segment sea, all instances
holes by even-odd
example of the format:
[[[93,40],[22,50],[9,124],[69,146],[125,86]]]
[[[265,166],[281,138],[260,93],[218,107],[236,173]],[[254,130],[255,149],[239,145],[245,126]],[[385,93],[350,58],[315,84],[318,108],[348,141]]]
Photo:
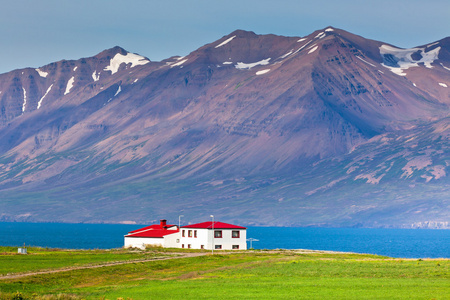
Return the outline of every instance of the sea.
[[[266,227],[247,227],[248,248],[261,249],[304,249],[374,254],[397,258],[450,258],[450,230],[412,229],[333,228]],[[51,248],[74,249],[106,249],[119,248],[123,246],[124,236],[130,231],[146,226],[146,225],[104,224],[34,223],[8,222],[0,222],[0,246],[35,246]]]

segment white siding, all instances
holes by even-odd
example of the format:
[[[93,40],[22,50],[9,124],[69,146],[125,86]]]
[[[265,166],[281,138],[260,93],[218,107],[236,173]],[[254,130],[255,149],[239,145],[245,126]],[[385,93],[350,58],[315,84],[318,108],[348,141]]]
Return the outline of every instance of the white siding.
[[[180,248],[180,232],[164,236],[164,247],[167,248]]]
[[[145,249],[146,245],[159,246],[163,247],[164,245],[164,238],[153,238],[133,237],[125,237],[124,246],[126,248],[134,247],[135,248]]]
[[[213,229],[204,229],[186,228],[182,228],[181,231],[185,230],[185,237],[181,236],[180,241],[180,249],[184,243],[184,248],[189,248],[196,249],[201,249],[202,244],[205,248],[211,250],[213,245],[212,240],[213,233]],[[222,238],[214,238],[214,248],[217,244],[222,246],[221,250],[233,250],[233,245],[237,245],[239,250],[247,250],[246,239],[246,229],[215,229],[214,231],[222,231]],[[232,231],[239,231],[239,238],[232,238]],[[193,231],[192,232],[192,237],[189,237],[189,230]],[[197,232],[197,237],[194,237],[194,230],[198,231]]]

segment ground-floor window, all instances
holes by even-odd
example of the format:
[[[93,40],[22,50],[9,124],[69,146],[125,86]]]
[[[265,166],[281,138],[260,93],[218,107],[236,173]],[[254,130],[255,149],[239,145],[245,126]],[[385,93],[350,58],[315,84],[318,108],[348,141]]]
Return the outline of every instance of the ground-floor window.
[[[188,248],[191,248],[191,244],[188,244]]]
[[[204,249],[204,245],[201,245],[201,249]]]
[[[232,249],[239,249],[239,245],[232,245]]]
[[[182,248],[185,248],[184,245],[185,244],[182,244]]]
[[[222,249],[222,245],[215,245],[215,249]]]

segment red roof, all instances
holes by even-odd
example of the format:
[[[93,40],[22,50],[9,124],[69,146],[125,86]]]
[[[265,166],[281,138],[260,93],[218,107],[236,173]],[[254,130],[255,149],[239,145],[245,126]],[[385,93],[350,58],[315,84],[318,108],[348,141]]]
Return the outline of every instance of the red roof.
[[[215,229],[246,229],[246,227],[239,226],[221,222],[214,222],[214,230]],[[208,229],[212,229],[212,224],[213,222],[209,221],[208,222],[204,222],[190,225],[182,226],[182,228],[191,228]]]
[[[124,237],[139,237],[158,238],[162,238],[167,235],[173,234],[179,232],[179,230],[175,230],[157,229],[151,229],[149,230],[144,231],[140,231],[138,232],[133,234],[133,233],[127,235]]]
[[[127,234],[137,233],[138,232],[149,230],[160,230],[164,228],[159,224],[155,224],[153,225],[148,226],[135,230],[131,231]],[[177,225],[165,225],[166,228],[170,228]]]

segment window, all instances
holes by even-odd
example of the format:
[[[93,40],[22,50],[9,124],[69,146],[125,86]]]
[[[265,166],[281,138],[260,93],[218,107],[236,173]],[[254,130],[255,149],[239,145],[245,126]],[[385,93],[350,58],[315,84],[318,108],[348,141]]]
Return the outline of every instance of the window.
[[[194,238],[197,238],[197,230],[194,230]]]
[[[179,243],[181,241],[178,239],[176,239],[176,243]]]
[[[182,230],[182,237],[185,237],[185,230]]]
[[[232,249],[239,249],[239,245],[232,245]]]
[[[222,245],[215,245],[215,249],[222,249]]]
[[[188,244],[188,248],[190,249],[191,248],[191,244]]]
[[[240,231],[232,231],[232,238],[240,238]]]
[[[221,230],[217,230],[215,231],[214,232],[214,237],[217,238],[222,238],[222,231]]]
[[[182,244],[182,248],[184,248],[184,244]]]
[[[188,237],[192,237],[192,230],[188,230]]]
[[[204,245],[201,245],[201,249],[204,249]]]

